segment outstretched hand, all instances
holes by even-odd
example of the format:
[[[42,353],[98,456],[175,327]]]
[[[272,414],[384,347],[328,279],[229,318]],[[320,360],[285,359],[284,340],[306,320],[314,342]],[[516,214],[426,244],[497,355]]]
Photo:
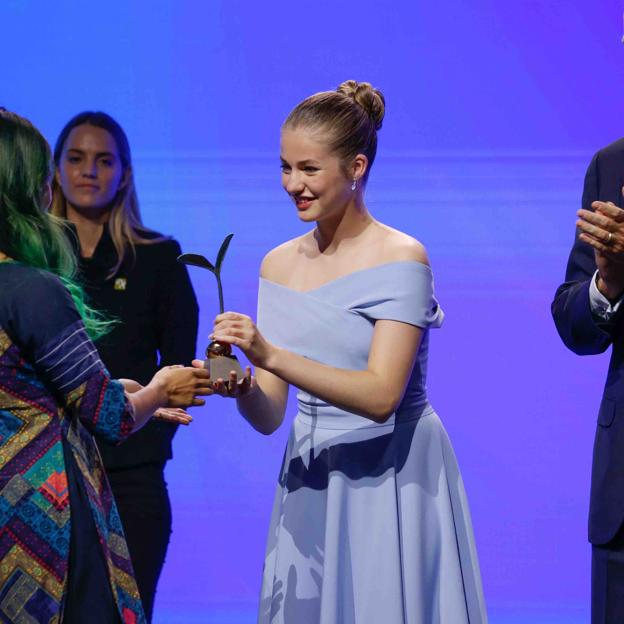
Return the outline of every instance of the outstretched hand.
[[[246,367],[244,376],[240,381],[236,372],[232,370],[227,380],[220,378],[212,381],[212,387],[213,393],[224,397],[237,398],[250,395],[255,390],[256,386],[255,378],[252,376],[250,367]],[[193,367],[200,368],[204,368],[204,361],[196,359],[192,363]]]
[[[175,424],[189,425],[193,418],[184,409],[178,408],[170,408],[164,407],[156,410],[152,416],[152,418]],[[121,382],[126,393],[131,394],[135,393],[143,389],[143,385],[134,380],[122,378],[117,380]]]
[[[192,416],[183,409],[179,408],[158,408],[151,418],[175,424],[189,425],[193,420]]]
[[[205,396],[213,394],[209,371],[205,370],[199,370],[194,367],[185,367],[177,365],[162,367],[151,380],[150,385],[155,384],[161,393],[162,403],[167,408],[186,408],[190,406],[201,406],[205,404],[205,400],[196,397]]]

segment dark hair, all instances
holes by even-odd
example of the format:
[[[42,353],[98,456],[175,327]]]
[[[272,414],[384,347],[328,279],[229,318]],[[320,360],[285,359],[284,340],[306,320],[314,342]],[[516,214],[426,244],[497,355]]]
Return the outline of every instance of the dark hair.
[[[368,167],[365,175],[366,179],[375,159],[377,147],[377,131],[381,128],[385,112],[385,100],[380,90],[374,89],[370,83],[349,80],[342,83],[336,90],[317,93],[305,99],[292,110],[283,124],[283,128],[293,128],[302,127],[322,131],[326,136],[331,149],[346,164],[358,154],[364,154],[368,160]]]
[[[55,144],[53,155],[55,164],[58,166],[64,145],[71,131],[75,128],[81,125],[89,125],[106,130],[113,138],[117,147],[124,170],[131,165],[131,154],[129,142],[124,131],[118,122],[108,114],[103,112],[84,111],[76,115],[68,121],[61,131]]]
[[[127,177],[125,186],[119,190],[111,209],[110,217],[107,224],[117,255],[117,260],[108,277],[112,278],[118,271],[128,251],[134,256],[135,244],[149,244],[164,241],[167,237],[157,236],[143,237],[140,232],[146,233],[151,231],[143,225],[133,177],[131,153],[128,138],[119,123],[109,115],[103,112],[86,111],[76,115],[63,127],[55,145],[53,154],[55,166],[59,167],[65,143],[71,131],[78,126],[87,125],[103,129],[111,135],[117,147],[122,166]],[[66,199],[58,182],[54,179],[52,184],[53,198],[51,209],[52,214],[62,218],[67,218]]]
[[[95,338],[107,332],[113,324],[85,303],[83,290],[75,280],[76,261],[60,220],[48,213],[44,201],[46,187],[52,171],[50,147],[43,136],[29,121],[0,107],[0,250],[12,260],[29,266],[48,271],[58,276],[69,291],[91,337]]]

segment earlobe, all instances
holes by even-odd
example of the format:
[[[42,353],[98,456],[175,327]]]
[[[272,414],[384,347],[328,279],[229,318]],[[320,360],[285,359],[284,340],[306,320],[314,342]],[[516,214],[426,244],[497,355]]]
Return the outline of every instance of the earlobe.
[[[368,158],[363,154],[358,154],[355,158],[353,162],[353,174],[352,178],[358,181],[364,177],[366,173],[368,165]]]

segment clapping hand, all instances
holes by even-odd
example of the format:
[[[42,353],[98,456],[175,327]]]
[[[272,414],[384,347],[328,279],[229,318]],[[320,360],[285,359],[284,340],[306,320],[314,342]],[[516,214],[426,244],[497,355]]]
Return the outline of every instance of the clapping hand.
[[[580,240],[592,246],[594,250],[596,263],[599,273],[598,288],[609,300],[616,300],[624,291],[624,211],[611,202],[594,201],[592,205],[593,211],[584,209],[579,210],[577,214],[579,218],[576,224],[580,231],[579,236]]]

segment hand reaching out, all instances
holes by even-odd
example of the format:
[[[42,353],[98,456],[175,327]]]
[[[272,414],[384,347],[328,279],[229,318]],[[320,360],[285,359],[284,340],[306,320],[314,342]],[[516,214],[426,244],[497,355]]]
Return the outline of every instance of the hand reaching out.
[[[213,393],[223,397],[238,398],[252,394],[256,387],[255,378],[252,376],[250,367],[246,367],[243,379],[239,380],[236,372],[232,371],[227,381],[220,378],[212,381],[212,387]],[[195,359],[192,363],[193,367],[200,368],[204,368],[204,361]]]
[[[176,365],[163,367],[154,376],[150,382],[149,386],[154,385],[161,394],[162,400],[160,404],[168,408],[185,408],[191,406],[201,406],[205,404],[205,400],[196,397],[213,394],[209,371],[192,367],[185,367]]]
[[[154,419],[161,420],[175,424],[189,425],[193,420],[192,416],[184,410],[180,408],[160,408],[155,411],[152,417]]]
[[[178,424],[189,425],[193,418],[184,409],[178,408],[168,408],[164,407],[156,410],[152,416],[152,418]],[[144,386],[134,380],[122,378],[122,379],[117,380],[123,384],[125,390],[128,394],[132,394],[141,390]]]

